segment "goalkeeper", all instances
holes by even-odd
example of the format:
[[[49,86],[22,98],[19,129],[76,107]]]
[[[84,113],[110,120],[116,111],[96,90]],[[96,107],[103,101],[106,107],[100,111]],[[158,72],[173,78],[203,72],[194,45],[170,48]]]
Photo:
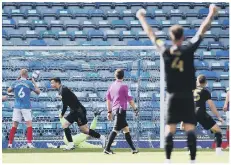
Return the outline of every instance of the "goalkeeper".
[[[96,145],[86,142],[87,138],[88,140],[89,135],[82,133],[80,133],[72,136],[73,140],[74,143],[77,148],[102,148],[102,145]],[[95,112],[95,116],[90,126],[90,129],[95,130],[96,128],[98,117],[102,111]],[[53,143],[47,143],[48,148],[65,148],[68,143],[67,139],[66,138],[66,137],[64,133],[64,138],[63,140],[66,145],[56,145],[58,146],[51,144]],[[60,118],[61,125],[62,124],[64,124],[62,123],[66,121],[65,120],[64,118]]]

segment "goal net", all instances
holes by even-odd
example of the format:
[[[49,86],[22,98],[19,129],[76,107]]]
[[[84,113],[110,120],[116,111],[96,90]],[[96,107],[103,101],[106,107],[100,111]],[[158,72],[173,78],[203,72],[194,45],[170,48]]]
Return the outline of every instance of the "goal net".
[[[90,127],[93,120],[97,122],[94,127],[100,134],[109,135],[114,123],[107,120],[107,111],[105,101],[105,94],[110,84],[115,80],[114,75],[114,71],[119,68],[124,69],[125,73],[124,83],[128,85],[131,93],[140,111],[136,118],[131,108],[128,109],[127,118],[133,140],[136,146],[140,148],[163,148],[164,106],[164,89],[165,85],[164,80],[163,70],[160,72],[162,66],[159,54],[151,47],[100,47],[96,48],[82,47],[56,49],[51,47],[35,48],[28,47],[20,50],[3,50],[3,81],[2,86],[4,94],[11,83],[17,79],[21,68],[26,68],[31,75],[33,71],[40,70],[40,77],[37,83],[42,92],[38,96],[32,92],[31,99],[33,118],[33,143],[36,148],[47,148],[47,143],[51,143],[54,145],[59,145],[64,144],[63,140],[64,136],[60,121],[58,117],[62,104],[57,91],[51,88],[49,78],[54,77],[60,77],[63,84],[70,88],[77,96],[80,101],[87,109],[87,116]],[[8,100],[3,102],[3,117],[2,121],[3,133],[3,148],[7,147],[7,144],[12,123],[12,114],[14,106],[14,95],[8,94]],[[19,124],[13,145],[16,148],[23,148],[26,144],[26,126],[24,121]],[[126,141],[122,132],[120,132],[112,146],[116,148],[128,148]],[[88,138],[81,141],[98,146],[101,142],[96,139]],[[72,135],[81,134],[76,123],[71,126]],[[97,118],[95,118],[95,112],[103,110]]]

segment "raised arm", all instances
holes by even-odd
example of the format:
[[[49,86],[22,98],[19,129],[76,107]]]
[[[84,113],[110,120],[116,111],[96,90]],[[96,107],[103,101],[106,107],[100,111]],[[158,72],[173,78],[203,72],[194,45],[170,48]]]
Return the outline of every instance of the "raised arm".
[[[160,49],[161,51],[162,46],[161,48],[162,45],[161,44],[157,42],[157,38],[155,34],[150,26],[147,22],[145,18],[146,10],[144,9],[139,9],[136,14],[136,16],[139,20],[142,26],[142,27],[147,35],[150,39],[154,46],[155,45],[159,51]]]
[[[216,4],[211,4],[209,7],[209,12],[205,20],[204,20],[199,28],[199,29],[196,35],[198,36],[202,36],[203,37],[205,33],[208,29],[209,28],[214,17],[217,13],[218,10],[216,6],[214,5]]]
[[[41,91],[40,91],[39,87],[38,87],[36,82],[35,81],[33,77],[32,79],[32,83],[34,84],[34,88],[33,91],[38,95],[39,95]]]

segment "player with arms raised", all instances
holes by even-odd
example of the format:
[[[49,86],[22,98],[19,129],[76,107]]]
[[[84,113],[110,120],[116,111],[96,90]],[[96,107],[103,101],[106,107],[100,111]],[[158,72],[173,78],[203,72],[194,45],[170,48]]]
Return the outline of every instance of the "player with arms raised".
[[[202,40],[204,35],[211,23],[214,16],[217,12],[216,6],[212,4],[209,8],[209,14],[200,27],[196,35],[185,45],[183,45],[184,38],[183,29],[180,25],[173,25],[169,30],[169,34],[172,41],[173,45],[165,48],[164,42],[158,39],[152,29],[148,24],[144,16],[146,12],[143,8],[139,10],[136,15],[140,22],[144,30],[152,42],[156,47],[163,57],[165,65],[166,82],[167,86],[168,98],[167,100],[168,104],[168,113],[167,124],[165,130],[166,142],[165,146],[166,158],[166,162],[170,162],[171,153],[173,148],[173,135],[175,132],[177,123],[183,121],[185,124],[185,129],[187,136],[187,142],[191,155],[191,163],[195,162],[196,152],[196,136],[194,131],[195,127],[196,118],[195,111],[194,102],[192,90],[196,88],[195,72],[194,63],[194,53],[197,49]]]
[[[32,144],[32,138],[33,140],[32,133],[32,119],[31,106],[30,97],[31,91],[33,91],[37,94],[40,94],[40,90],[37,86],[35,81],[33,77],[31,81],[29,80],[28,79],[28,71],[25,69],[21,69],[19,79],[14,82],[8,89],[8,93],[14,92],[15,98],[15,100],[13,112],[13,116],[12,121],[13,119],[13,124],[9,137],[8,148],[12,148],[12,144],[18,125],[18,123],[22,121],[22,116],[26,122],[27,128],[27,148],[35,148]]]
[[[222,153],[221,147],[222,141],[222,135],[220,127],[219,127],[211,116],[207,113],[206,112],[206,102],[207,102],[212,112],[215,114],[219,121],[224,122],[222,118],[220,116],[217,110],[215,105],[211,99],[211,93],[206,89],[207,81],[205,76],[203,75],[199,75],[197,79],[197,86],[195,90],[194,91],[194,99],[196,106],[196,116],[197,122],[198,122],[202,125],[205,130],[210,130],[215,133],[216,149],[216,154],[219,155]],[[183,121],[181,124],[181,129],[183,130],[184,128]]]

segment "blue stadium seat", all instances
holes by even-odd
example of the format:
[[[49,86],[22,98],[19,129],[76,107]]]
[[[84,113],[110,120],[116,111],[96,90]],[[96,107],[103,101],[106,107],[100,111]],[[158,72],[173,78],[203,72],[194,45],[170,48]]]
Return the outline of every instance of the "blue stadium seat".
[[[120,31],[120,37],[123,38],[135,38],[136,35],[134,31]]]
[[[218,76],[216,72],[212,71],[203,70],[205,71],[200,71],[196,73],[197,76],[201,74],[205,75],[208,80],[217,80],[218,78]]]
[[[185,27],[190,27],[191,25],[191,23],[189,21],[185,20],[178,20],[177,23],[182,26]]]
[[[223,108],[224,102],[222,101],[214,101],[214,103],[218,110],[222,110]]]
[[[226,92],[219,92],[218,96],[219,98],[219,100],[223,100],[224,101],[225,100],[227,95]]]
[[[129,25],[128,24],[125,20],[114,20],[111,22],[112,28],[122,28],[120,27],[128,28]]]
[[[91,9],[93,10],[89,10],[89,13],[90,17],[104,17],[105,15],[104,16],[104,11],[99,9]]]
[[[120,17],[120,11],[115,9],[111,10],[107,10],[105,14],[106,16],[106,17],[110,18],[111,17]]]
[[[8,13],[8,17],[23,17],[24,16],[24,12],[22,10],[18,9],[10,9]]]
[[[160,26],[160,22],[156,20],[148,19],[146,20],[148,24],[152,27],[159,27]]]
[[[151,40],[145,40],[144,42],[143,40],[143,45],[146,46],[153,46],[153,42],[152,44]]]
[[[74,11],[73,14],[77,17],[85,17],[89,16],[88,10],[86,9],[78,9]]]
[[[15,27],[16,23],[14,19],[3,19],[2,22],[2,26],[5,27]]]
[[[200,9],[198,13],[203,16],[207,16],[209,12],[209,9],[207,8],[202,8],[204,9]]]
[[[64,29],[66,24],[64,20],[64,22],[61,20],[51,20],[48,27],[50,26],[50,28],[58,28],[56,27],[63,28]],[[75,20],[74,22],[76,22]]]
[[[33,40],[30,42],[30,46],[47,46],[47,43],[43,40]]]
[[[72,21],[74,20],[64,20],[64,22],[63,26],[62,26],[65,31],[67,28],[80,28],[81,25],[80,24],[78,20]]]
[[[229,61],[226,61],[224,64],[224,71],[229,71]]]
[[[200,54],[200,58],[203,60],[204,59],[216,59],[216,52],[212,50],[208,51],[202,51],[198,54]]]
[[[195,27],[200,27],[201,23],[202,25],[203,20],[201,19],[195,19],[197,20],[192,20],[192,23],[191,24]]]
[[[43,30],[45,31],[40,31],[39,36],[40,34],[41,38],[55,38],[56,37],[56,33],[54,31],[48,30]]]
[[[219,79],[222,80],[229,80],[229,72],[221,72],[219,76]]]
[[[34,9],[26,9],[24,15],[25,18],[32,17],[36,17],[41,18],[42,15],[38,10]]]
[[[87,21],[82,21],[84,22],[80,25],[83,26],[80,28],[84,28],[82,29],[89,27],[95,28],[96,26],[96,25],[93,20],[85,20]]]
[[[32,20],[32,30],[33,30],[38,27],[42,27],[47,28],[48,27],[48,23],[44,20]]]
[[[171,20],[162,20],[161,23],[162,28],[163,27],[167,27],[167,28],[177,23],[175,22],[177,21]]]
[[[103,28],[105,27],[106,28],[112,27],[111,26],[108,20],[100,20],[99,22],[98,20],[98,24],[96,21],[96,27]]]
[[[214,42],[210,41],[209,43],[208,41],[208,47],[211,49],[223,49],[224,46],[221,42],[215,41]]]
[[[91,38],[97,38],[95,37],[102,38],[104,36],[104,32],[100,30],[92,30],[88,31],[88,36]]]
[[[229,51],[223,50],[225,51],[222,50],[218,50],[220,51],[216,51],[216,55],[217,59],[229,59]]]
[[[8,34],[7,34],[6,30],[2,29],[2,36],[3,38],[7,38]]]
[[[138,40],[131,40],[127,42],[127,45],[130,46],[142,46],[143,44],[143,42]]]
[[[211,92],[211,96],[212,100],[218,101],[218,93],[216,91],[212,91],[214,92]]]
[[[222,24],[225,28],[229,27],[229,19],[224,19],[222,23]]]
[[[208,62],[204,61],[196,60],[194,60],[194,64],[196,69],[199,70],[209,70],[209,67]]]
[[[184,30],[184,36],[186,37],[190,37],[190,38],[194,36],[195,36],[196,32],[197,32],[196,29],[190,29],[188,30]]]
[[[56,18],[60,19],[58,18],[60,17],[71,17],[72,15],[72,14],[71,10],[67,9],[58,9],[56,12]]]
[[[222,63],[218,61],[214,62],[212,62],[211,65],[211,70],[220,70],[218,69],[222,70],[220,69],[224,70],[224,65],[222,65]]]

